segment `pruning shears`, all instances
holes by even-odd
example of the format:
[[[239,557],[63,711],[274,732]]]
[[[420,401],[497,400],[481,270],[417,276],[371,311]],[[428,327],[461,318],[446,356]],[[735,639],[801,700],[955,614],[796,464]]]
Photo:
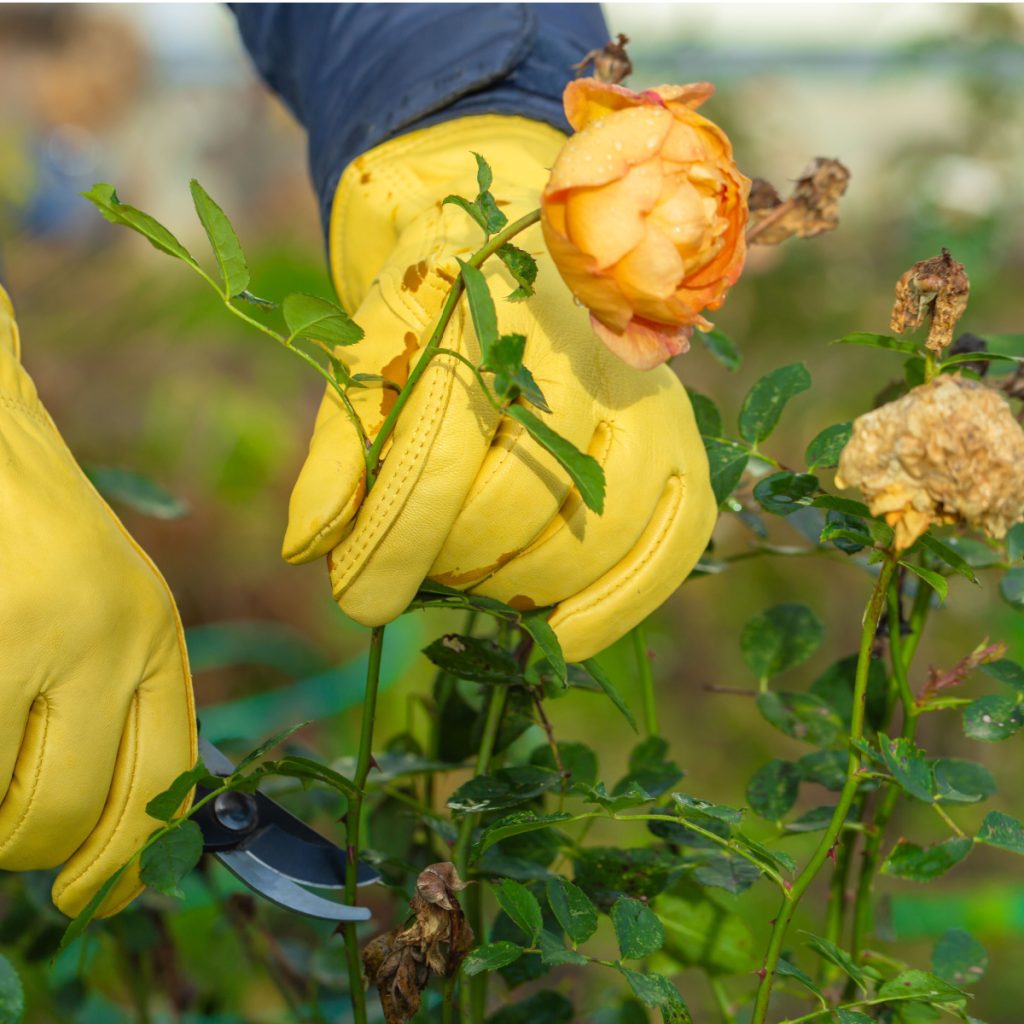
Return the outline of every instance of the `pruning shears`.
[[[282,908],[320,919],[343,922],[368,920],[371,915],[368,908],[351,906],[320,896],[306,888],[336,890],[344,888],[347,862],[346,852],[311,828],[264,794],[229,791],[221,794],[198,810],[194,817],[203,834],[204,850],[214,856],[250,889]],[[199,739],[200,754],[211,775],[229,776],[235,767],[226,756],[208,741]],[[358,886],[376,883],[380,876],[366,864],[358,863]],[[197,799],[209,792],[199,789]]]

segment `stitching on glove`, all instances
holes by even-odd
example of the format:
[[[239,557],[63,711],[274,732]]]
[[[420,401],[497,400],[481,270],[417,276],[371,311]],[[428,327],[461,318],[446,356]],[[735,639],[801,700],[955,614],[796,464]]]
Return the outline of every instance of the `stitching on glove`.
[[[680,485],[677,497],[665,524],[655,537],[649,542],[647,551],[642,559],[633,566],[629,572],[619,578],[610,588],[600,586],[589,601],[570,611],[559,622],[560,628],[573,619],[590,611],[597,606],[605,602],[630,583],[635,577],[641,573],[655,556],[665,539],[674,527],[686,493],[686,486],[683,474],[679,473],[669,477],[666,483],[666,490],[673,481],[678,481]]]
[[[72,875],[67,877],[59,884],[55,882],[52,893],[55,900],[88,873],[101,858],[115,838],[124,819],[124,811],[129,804],[136,785],[138,773],[138,753],[140,737],[139,719],[140,715],[140,698],[137,690],[133,697],[126,724],[131,723],[130,733],[133,739],[131,754],[131,769],[127,791],[121,805],[117,819],[106,840],[95,853],[91,859]],[[109,805],[109,797],[100,815],[107,813]]]
[[[50,703],[45,695],[40,695],[35,700],[30,711],[30,717],[37,704],[42,704],[44,711],[43,731],[31,786],[27,796],[22,814],[5,840],[0,843],[0,854],[12,843],[19,833],[27,820],[33,799],[37,788],[43,765],[50,714]]]

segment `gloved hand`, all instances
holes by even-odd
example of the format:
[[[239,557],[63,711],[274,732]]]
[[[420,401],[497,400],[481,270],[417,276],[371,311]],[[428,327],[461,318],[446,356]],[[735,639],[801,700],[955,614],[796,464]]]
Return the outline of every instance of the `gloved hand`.
[[[319,411],[309,453],[292,495],[283,555],[294,563],[327,556],[334,596],[350,618],[375,626],[399,616],[425,578],[505,601],[520,609],[553,606],[550,620],[570,661],[586,659],[620,637],[657,607],[684,579],[706,546],[716,515],[705,453],[685,391],[669,368],[640,372],[625,365],[593,335],[586,310],[576,304],[547,255],[538,225],[513,239],[539,262],[536,295],[522,303],[504,301],[516,284],[496,257],[482,265],[497,306],[499,330],[527,336],[525,359],[553,410],[545,422],[602,463],[608,484],[603,516],[586,509],[564,471],[515,421],[497,416],[468,368],[450,357],[437,356],[415,389],[389,443],[378,480],[367,497],[362,454],[352,424],[330,389]],[[332,211],[330,250],[334,282],[342,302],[366,332],[362,342],[338,352],[355,372],[379,374],[401,385],[429,335],[458,265],[483,243],[482,231],[461,209],[439,203],[448,193],[476,194],[474,150],[486,157],[494,172],[493,194],[511,222],[534,208],[564,136],[550,127],[521,118],[485,115],[448,122],[391,140],[353,161],[341,178]],[[389,390],[367,389],[348,392],[370,438],[376,434],[395,396]],[[479,347],[463,300],[442,342],[479,363]]]
[[[69,916],[81,910],[108,877],[127,861],[159,823],[145,814],[146,803],[196,760],[195,718],[184,639],[173,599],[162,577],[86,479],[48,416],[19,360],[19,338],[9,297],[0,290],[0,570],[0,870],[40,869],[65,864],[53,887],[54,903]],[[116,885],[102,907],[103,913],[115,913],[141,891],[137,870],[130,870]]]

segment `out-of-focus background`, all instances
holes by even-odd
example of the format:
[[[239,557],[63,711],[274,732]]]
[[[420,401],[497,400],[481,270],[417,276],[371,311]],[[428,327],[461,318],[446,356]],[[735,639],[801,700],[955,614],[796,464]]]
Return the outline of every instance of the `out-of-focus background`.
[[[255,737],[295,720],[325,719],[309,740],[322,756],[351,753],[365,632],[345,621],[330,600],[324,566],[288,567],[278,557],[289,490],[303,456],[321,388],[310,372],[228,317],[198,279],[133,235],[106,223],[78,193],[99,180],[114,183],[123,199],[157,215],[196,253],[206,248],[187,190],[196,176],[232,217],[251,261],[254,291],[273,298],[295,289],[330,294],[317,209],[306,175],[304,134],[252,72],[225,7],[156,5],[0,6],[0,276],[18,308],[26,364],[76,456],[96,471],[114,467],[142,474],[188,505],[188,515],[160,519],[122,508],[126,523],[165,572],[189,628],[203,725],[214,738]],[[819,239],[756,252],[716,322],[743,350],[743,367],[730,374],[699,348],[676,362],[685,383],[716,398],[731,422],[749,385],[768,369],[799,359],[808,363],[815,388],[794,402],[771,449],[784,461],[799,465],[805,443],[823,426],[858,415],[887,381],[883,356],[827,343],[853,330],[886,332],[894,282],[906,267],[946,246],[966,265],[973,290],[964,328],[979,333],[1021,333],[1024,258],[1024,8],[1012,5],[635,5],[607,5],[611,28],[632,36],[633,86],[709,79],[719,90],[704,110],[729,131],[742,169],[773,181],[784,195],[812,156],[839,157],[853,172],[839,231]],[[854,646],[865,582],[859,571],[835,561],[762,557],[743,561],[721,575],[690,580],[651,625],[663,719],[692,792],[735,805],[752,771],[771,756],[796,756],[743,697],[708,692],[708,683],[744,688],[753,683],[738,654],[741,624],[768,605],[794,599],[812,605],[828,627],[828,647],[786,681],[797,689]],[[144,950],[160,946],[152,918],[136,919],[138,959],[127,973],[169,972],[211,1011],[205,1016],[145,1017],[131,1011],[131,986],[115,964],[100,959],[87,985],[66,962],[33,977],[36,1020],[279,1020],[283,1001],[272,983],[246,967],[249,951],[231,946],[199,898],[173,925],[193,937],[177,966],[149,964]],[[988,946],[993,967],[972,1012],[992,1024],[1017,1024],[1024,995],[1024,868],[979,850],[938,888],[882,879],[890,935],[924,963],[933,937],[952,925],[969,926]],[[1024,653],[1023,623],[989,585],[953,587],[949,610],[927,642],[923,661],[947,667],[989,635]],[[444,624],[414,616],[393,631],[382,736],[416,720],[430,669],[416,652]],[[607,743],[608,777],[617,777],[631,737],[584,693],[557,702],[551,709],[559,737]],[[999,779],[1003,809],[1024,813],[1020,746],[1011,742],[971,750]],[[9,914],[0,925],[0,942],[40,961],[51,953],[55,920],[39,935]],[[953,716],[928,723],[930,750],[960,756],[968,747]],[[718,551],[744,551],[751,536],[730,516],[717,534]],[[341,971],[336,949],[316,967],[327,990]],[[608,657],[628,695],[635,686],[615,650]],[[702,1022],[707,993],[686,989],[683,993]],[[940,838],[931,820],[914,820],[917,839]],[[301,954],[282,936],[282,962]],[[756,915],[765,895],[740,896]],[[35,879],[35,906],[45,906],[43,879]]]

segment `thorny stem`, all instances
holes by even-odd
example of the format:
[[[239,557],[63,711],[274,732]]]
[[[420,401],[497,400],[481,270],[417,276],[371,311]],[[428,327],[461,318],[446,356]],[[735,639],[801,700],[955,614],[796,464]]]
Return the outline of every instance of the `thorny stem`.
[[[841,945],[841,937],[846,916],[848,901],[847,887],[849,882],[854,848],[858,840],[856,833],[846,831],[840,835],[835,850],[836,861],[831,880],[826,915],[825,938],[836,945]],[[823,982],[830,980],[836,974],[837,968],[824,960],[820,976]],[[857,813],[856,817],[860,820],[861,814]]]
[[[452,284],[432,333],[428,341],[369,449],[367,456],[367,492],[372,488],[378,475],[381,453],[386,442],[393,432],[395,425],[415,386],[440,348],[442,339],[463,291],[463,283],[460,275]],[[540,210],[537,209],[507,226],[494,236],[467,261],[471,266],[478,267],[510,239],[536,222],[540,219]]]
[[[373,628],[371,635],[355,780],[356,793],[349,800],[346,818],[347,861],[344,893],[346,905],[356,906],[361,819],[364,792],[372,761],[372,749],[376,707],[379,688],[381,658],[383,649],[384,626]],[[356,922],[350,921],[343,925],[349,987],[352,1004],[354,1024],[367,1024],[367,1009]]]
[[[644,724],[645,730],[648,736],[659,736],[657,709],[655,697],[653,675],[648,650],[645,623],[639,623],[631,632],[632,643],[637,662],[638,672],[641,680]]]
[[[864,613],[858,657],[855,674],[851,722],[849,738],[851,742],[845,783],[829,825],[810,859],[793,883],[788,899],[784,899],[774,923],[761,972],[761,979],[757,991],[751,1024],[765,1024],[778,962],[789,926],[799,902],[824,864],[841,832],[860,783],[861,757],[853,742],[862,738],[864,725],[867,684],[873,646],[878,623],[885,605],[889,585],[895,566],[895,557],[887,553]]]

